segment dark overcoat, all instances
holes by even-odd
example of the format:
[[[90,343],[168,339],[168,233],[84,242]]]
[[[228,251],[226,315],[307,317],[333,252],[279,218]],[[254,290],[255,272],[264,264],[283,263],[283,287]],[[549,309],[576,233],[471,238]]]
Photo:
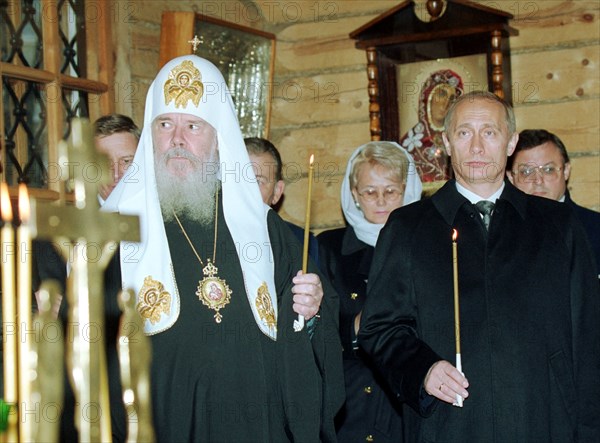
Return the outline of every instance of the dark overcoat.
[[[355,348],[354,319],[362,310],[366,300],[367,279],[373,256],[374,248],[358,239],[353,228],[349,227],[322,232],[318,237],[321,268],[332,283],[340,297],[340,335],[342,340],[346,398],[344,406],[336,418],[336,424],[338,441],[345,443],[361,443],[366,441],[402,443],[402,425],[401,406],[385,387],[385,382],[378,376],[366,354]]]
[[[600,279],[600,213],[581,206],[577,204],[572,200],[568,191],[565,193],[565,203],[572,207],[577,217],[581,222],[587,234],[587,237],[595,257],[598,275]]]
[[[420,442],[600,442],[600,310],[598,286],[585,233],[569,207],[550,200],[524,194],[507,182],[493,214],[488,235],[475,207],[456,191],[455,181],[451,180],[431,198],[396,210],[380,234],[369,279],[368,298],[362,317],[359,344],[372,356],[399,398],[409,404],[404,416],[407,441]],[[429,368],[441,358],[455,363],[455,341],[451,236],[453,227],[458,231],[458,270],[460,301],[460,329],[463,370],[470,383],[469,394],[462,409],[423,395],[422,384]]]

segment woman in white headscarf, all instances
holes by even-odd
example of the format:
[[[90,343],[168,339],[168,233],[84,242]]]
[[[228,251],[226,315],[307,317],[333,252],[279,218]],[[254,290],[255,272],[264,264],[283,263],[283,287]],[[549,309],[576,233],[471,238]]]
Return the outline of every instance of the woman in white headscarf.
[[[346,403],[336,419],[338,441],[353,442],[375,441],[380,442],[402,442],[402,423],[400,405],[394,403],[381,386],[357,346],[356,339],[362,308],[366,300],[367,279],[375,247],[379,233],[392,211],[420,199],[422,187],[412,158],[404,148],[393,142],[380,141],[365,144],[356,149],[349,160],[341,189],[341,204],[347,223],[347,227],[324,232],[318,236],[321,266],[340,295],[340,333],[344,350],[344,368],[346,388]]]

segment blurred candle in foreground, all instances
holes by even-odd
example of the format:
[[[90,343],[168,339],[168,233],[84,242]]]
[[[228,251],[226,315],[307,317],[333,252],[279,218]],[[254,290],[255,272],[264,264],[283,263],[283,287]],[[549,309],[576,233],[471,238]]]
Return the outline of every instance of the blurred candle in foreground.
[[[31,206],[27,189],[24,184],[19,184],[18,204],[20,224],[17,230],[17,274],[18,280],[17,329],[19,333],[18,347],[19,385],[19,404],[23,411],[29,411],[31,401],[30,396],[31,381],[29,377],[30,373],[30,333],[33,337],[32,316],[32,251],[30,223],[30,210]],[[33,437],[31,424],[26,420],[21,419],[19,425],[19,434],[22,441],[32,441]]]
[[[15,288],[15,249],[14,230],[12,224],[13,217],[10,197],[7,184],[3,181],[0,185],[0,201],[1,217],[4,224],[1,230],[2,290],[2,326],[3,348],[4,401],[11,408],[17,407],[18,399],[17,388],[18,384],[17,349],[16,297]],[[7,431],[7,442],[18,442],[18,416],[17,411],[11,411],[8,416]]]

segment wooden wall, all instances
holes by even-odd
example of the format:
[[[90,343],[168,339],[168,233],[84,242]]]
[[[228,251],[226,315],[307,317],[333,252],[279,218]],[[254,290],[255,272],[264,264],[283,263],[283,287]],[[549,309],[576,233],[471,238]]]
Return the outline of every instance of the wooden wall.
[[[275,68],[275,87],[270,138],[280,150],[284,159],[287,182],[286,197],[280,212],[283,218],[302,225],[305,204],[306,174],[309,155],[315,152],[316,160],[312,226],[316,232],[343,225],[343,220],[339,205],[340,184],[349,154],[358,146],[369,140],[368,102],[365,52],[355,49],[349,33],[400,2],[339,0],[329,1],[185,1],[139,0],[135,2],[118,1],[114,5],[114,31],[116,67],[115,99],[116,110],[132,115],[137,123],[142,124],[145,94],[157,70],[161,11],[166,10],[193,11],[274,33],[277,37]],[[529,1],[501,0],[477,2],[514,14],[512,24],[521,34],[511,39],[514,100],[519,130],[527,128],[544,128],[556,133],[565,143],[572,157],[573,170],[570,185],[574,199],[583,205],[600,211],[600,2],[593,0],[560,1],[546,0]]]

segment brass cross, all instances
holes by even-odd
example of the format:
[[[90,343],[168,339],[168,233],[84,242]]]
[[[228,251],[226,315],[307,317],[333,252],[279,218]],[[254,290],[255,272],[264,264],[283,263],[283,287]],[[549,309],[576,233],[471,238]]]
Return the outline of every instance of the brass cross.
[[[194,54],[197,48],[203,41],[199,39],[197,35],[194,35],[194,38],[191,40],[186,43],[188,43],[192,45],[193,50]]]
[[[73,119],[71,125],[71,136],[67,144],[63,140],[59,144],[59,166],[63,180],[68,178],[73,181],[74,205],[32,202],[32,218],[35,222],[33,235],[39,238],[51,240],[60,247],[63,256],[71,265],[66,294],[69,304],[69,328],[67,340],[67,364],[77,404],[76,420],[79,424],[79,441],[106,441],[110,439],[110,415],[103,412],[109,410],[107,372],[104,350],[104,270],[118,247],[118,241],[139,241],[139,217],[101,212],[97,197],[97,185],[100,178],[107,177],[107,163],[95,149],[92,127],[88,121]],[[97,405],[102,413],[100,419],[91,420],[85,416],[88,405]],[[91,325],[95,327],[95,340],[86,339],[90,332],[85,330]]]

